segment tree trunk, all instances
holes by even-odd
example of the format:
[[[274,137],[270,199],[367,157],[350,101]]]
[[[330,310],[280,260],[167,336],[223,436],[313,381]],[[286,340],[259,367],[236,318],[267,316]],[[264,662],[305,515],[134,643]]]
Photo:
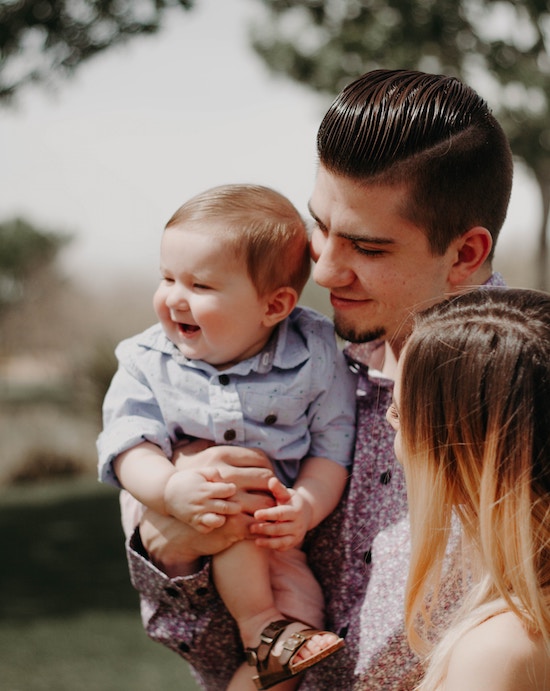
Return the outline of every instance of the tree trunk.
[[[537,182],[541,193],[542,207],[542,213],[539,231],[539,238],[538,253],[536,259],[536,288],[546,291],[550,290],[548,253],[548,234],[547,230],[550,216],[550,179],[546,176],[535,173]]]

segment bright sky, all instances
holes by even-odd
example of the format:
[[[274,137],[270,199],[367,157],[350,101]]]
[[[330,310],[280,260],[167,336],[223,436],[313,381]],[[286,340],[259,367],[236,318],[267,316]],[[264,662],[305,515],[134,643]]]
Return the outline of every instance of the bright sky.
[[[0,169],[0,220],[22,215],[42,228],[71,232],[76,239],[63,256],[69,274],[80,277],[86,285],[105,285],[111,277],[133,276],[156,282],[158,274],[158,248],[161,229],[174,210],[194,193],[220,183],[249,181],[270,185],[288,196],[304,214],[315,176],[315,133],[328,103],[317,95],[285,79],[272,77],[248,45],[247,26],[260,9],[258,0],[198,0],[191,12],[174,11],[166,17],[165,28],[154,37],[138,38],[93,60],[80,68],[72,79],[62,81],[54,94],[35,86],[25,92],[14,109],[0,109],[0,147],[3,163]],[[502,253],[518,242],[518,233],[523,234],[519,245],[532,247],[538,222],[539,204],[535,190],[520,175],[514,189],[511,210],[499,245]]]

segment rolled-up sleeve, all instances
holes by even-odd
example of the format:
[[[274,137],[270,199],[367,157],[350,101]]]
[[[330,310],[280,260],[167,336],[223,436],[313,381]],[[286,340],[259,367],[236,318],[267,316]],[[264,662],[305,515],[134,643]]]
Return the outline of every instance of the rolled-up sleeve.
[[[97,439],[98,463],[98,475],[100,481],[121,487],[112,468],[112,462],[121,453],[145,441],[153,443],[160,447],[167,457],[172,456],[172,446],[168,431],[156,396],[147,380],[133,364],[127,344],[123,344],[116,351],[120,363],[106,395],[103,406],[103,430]]]
[[[127,554],[132,584],[140,592],[141,615],[144,628],[151,639],[168,647],[190,663],[193,674],[203,690],[214,691],[227,687],[236,669],[245,660],[236,625],[217,593],[212,581],[210,560],[206,560],[201,570],[193,576],[170,578],[151,563],[145,552],[137,529],[126,542]]]

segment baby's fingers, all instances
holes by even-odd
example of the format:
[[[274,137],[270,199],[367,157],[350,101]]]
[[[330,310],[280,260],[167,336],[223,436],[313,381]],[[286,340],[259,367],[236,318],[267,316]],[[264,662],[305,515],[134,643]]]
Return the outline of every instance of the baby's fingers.
[[[218,499],[214,499],[204,503],[204,513],[200,515],[206,515],[209,513],[225,516],[235,515],[241,512],[241,506],[239,502],[228,500]]]
[[[280,482],[277,477],[272,477],[269,481],[268,485],[269,489],[273,495],[277,504],[284,504],[288,503],[291,499],[292,495],[288,488]]]
[[[192,520],[192,525],[198,532],[207,533],[215,529],[222,527],[226,522],[226,517],[239,514],[241,509],[239,502],[216,500],[208,502],[208,506],[204,512],[196,514]]]
[[[218,482],[209,482],[207,488],[208,495],[214,499],[228,499],[234,495],[237,490],[236,485],[232,483]]]
[[[273,523],[294,520],[295,518],[295,510],[291,507],[287,505],[276,505],[276,506],[264,509],[260,509],[255,512],[254,515],[255,520],[259,522],[269,522]]]
[[[213,513],[203,513],[205,514],[198,515],[195,520],[195,528],[200,532],[209,532],[224,525],[226,521],[225,516],[219,514]]]

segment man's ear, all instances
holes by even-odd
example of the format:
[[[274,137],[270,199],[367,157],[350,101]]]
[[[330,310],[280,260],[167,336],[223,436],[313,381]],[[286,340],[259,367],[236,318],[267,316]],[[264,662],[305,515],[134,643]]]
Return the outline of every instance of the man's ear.
[[[451,285],[456,287],[471,284],[474,276],[481,268],[486,261],[491,251],[492,245],[492,237],[489,231],[485,228],[481,226],[476,226],[467,231],[461,236],[450,244],[454,252],[454,260],[449,273],[448,280]],[[478,282],[482,282],[486,279],[484,277]]]
[[[296,290],[290,287],[286,286],[277,289],[266,298],[266,308],[262,325],[270,327],[275,325],[286,318],[294,308],[298,301],[298,295]]]

